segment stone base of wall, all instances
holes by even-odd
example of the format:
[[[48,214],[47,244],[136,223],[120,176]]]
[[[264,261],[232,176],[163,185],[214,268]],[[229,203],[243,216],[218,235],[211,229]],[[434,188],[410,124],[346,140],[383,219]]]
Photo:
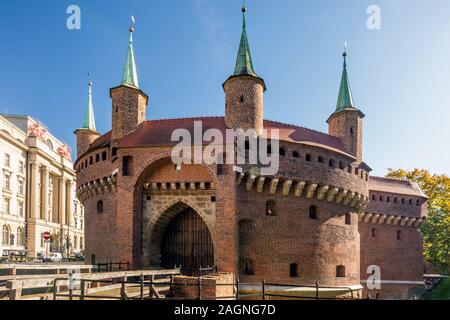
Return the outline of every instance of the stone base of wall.
[[[170,291],[170,296],[177,298],[181,298],[197,300],[201,299],[204,300],[232,300],[236,296],[235,279],[234,274],[230,273],[219,273],[214,275],[202,277],[200,278],[196,277],[178,276],[174,278],[174,284]]]
[[[377,299],[382,300],[416,300],[420,299],[425,292],[425,284],[382,284],[381,289],[369,290],[364,284],[363,294],[363,298]]]

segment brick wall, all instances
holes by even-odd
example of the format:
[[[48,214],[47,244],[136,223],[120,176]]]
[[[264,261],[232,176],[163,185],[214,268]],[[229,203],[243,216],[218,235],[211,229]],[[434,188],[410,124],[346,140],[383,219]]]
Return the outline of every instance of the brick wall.
[[[264,83],[261,79],[251,76],[241,76],[237,77],[232,77],[225,82],[224,87],[226,95],[226,111],[225,109],[226,124],[229,128],[246,130],[250,129],[254,129],[260,132],[263,128],[263,122],[264,118],[263,111],[263,104],[265,87]]]

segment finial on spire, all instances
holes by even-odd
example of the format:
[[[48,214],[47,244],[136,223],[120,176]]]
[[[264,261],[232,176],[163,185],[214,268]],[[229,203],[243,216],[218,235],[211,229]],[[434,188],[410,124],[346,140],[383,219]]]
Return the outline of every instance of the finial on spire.
[[[92,87],[93,83],[90,79],[88,82],[88,99],[86,111],[83,125],[83,129],[87,129],[92,131],[96,131],[93,102],[92,95]],[[91,73],[88,73],[89,78],[90,77]]]
[[[256,76],[254,71],[253,66],[246,30],[246,15],[247,9],[245,5],[245,0],[243,0],[242,12],[243,14],[243,23],[241,39],[238,55],[236,63],[234,75],[251,75]]]
[[[134,31],[135,19],[133,15],[131,17],[131,24],[129,30],[130,33],[133,33]]]
[[[129,31],[130,31],[130,37],[127,55],[122,81],[121,85],[129,86],[135,88],[139,88],[136,64],[135,59],[133,45],[133,36],[134,30],[135,20],[134,16],[131,16],[131,23]]]
[[[346,67],[346,63],[347,51],[347,43],[348,42],[344,41],[344,50],[343,54],[344,62],[344,67]]]

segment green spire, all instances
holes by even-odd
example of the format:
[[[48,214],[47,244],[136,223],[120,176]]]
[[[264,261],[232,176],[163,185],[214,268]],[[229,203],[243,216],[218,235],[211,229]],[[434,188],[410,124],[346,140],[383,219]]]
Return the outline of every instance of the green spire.
[[[89,82],[88,100],[87,107],[84,120],[83,127],[82,129],[87,129],[92,131],[96,131],[95,119],[94,115],[94,111],[92,97],[92,82]]]
[[[344,61],[344,63],[342,76],[339,94],[336,110],[336,113],[339,112],[343,111],[347,109],[355,109],[352,94],[351,88],[348,76],[347,69],[347,65],[346,60],[347,54],[345,51],[343,55]]]
[[[126,61],[124,69],[123,77],[121,85],[129,86],[135,88],[139,88],[139,84],[134,53],[133,44],[134,21],[134,17],[132,17],[132,24],[129,30],[130,33],[130,37],[128,49]]]
[[[243,16],[243,24],[242,33],[238,55],[234,74],[235,76],[242,75],[249,75],[256,76],[253,66],[250,50],[249,44],[246,31],[246,14],[247,10],[244,3],[242,10]]]

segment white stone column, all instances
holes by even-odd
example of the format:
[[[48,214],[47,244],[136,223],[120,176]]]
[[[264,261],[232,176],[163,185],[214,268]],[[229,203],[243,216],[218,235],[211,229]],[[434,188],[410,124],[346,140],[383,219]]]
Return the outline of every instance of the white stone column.
[[[49,183],[49,173],[48,168],[42,166],[41,173],[41,219],[49,221],[48,220],[48,202],[49,186],[48,181]]]
[[[58,217],[59,217],[58,221],[61,225],[65,225],[66,223],[66,180],[64,177],[60,177],[58,181],[59,185],[58,192],[58,198],[59,206],[58,210],[59,214]]]
[[[73,184],[72,181],[68,180],[66,184],[66,224],[67,226],[71,226],[72,225],[73,217],[73,199],[72,188]]]
[[[32,219],[36,219],[39,218],[39,214],[38,210],[39,206],[39,194],[40,196],[38,180],[39,180],[39,166],[36,162],[32,162],[30,165],[31,171],[30,193],[30,214],[29,214]]]

